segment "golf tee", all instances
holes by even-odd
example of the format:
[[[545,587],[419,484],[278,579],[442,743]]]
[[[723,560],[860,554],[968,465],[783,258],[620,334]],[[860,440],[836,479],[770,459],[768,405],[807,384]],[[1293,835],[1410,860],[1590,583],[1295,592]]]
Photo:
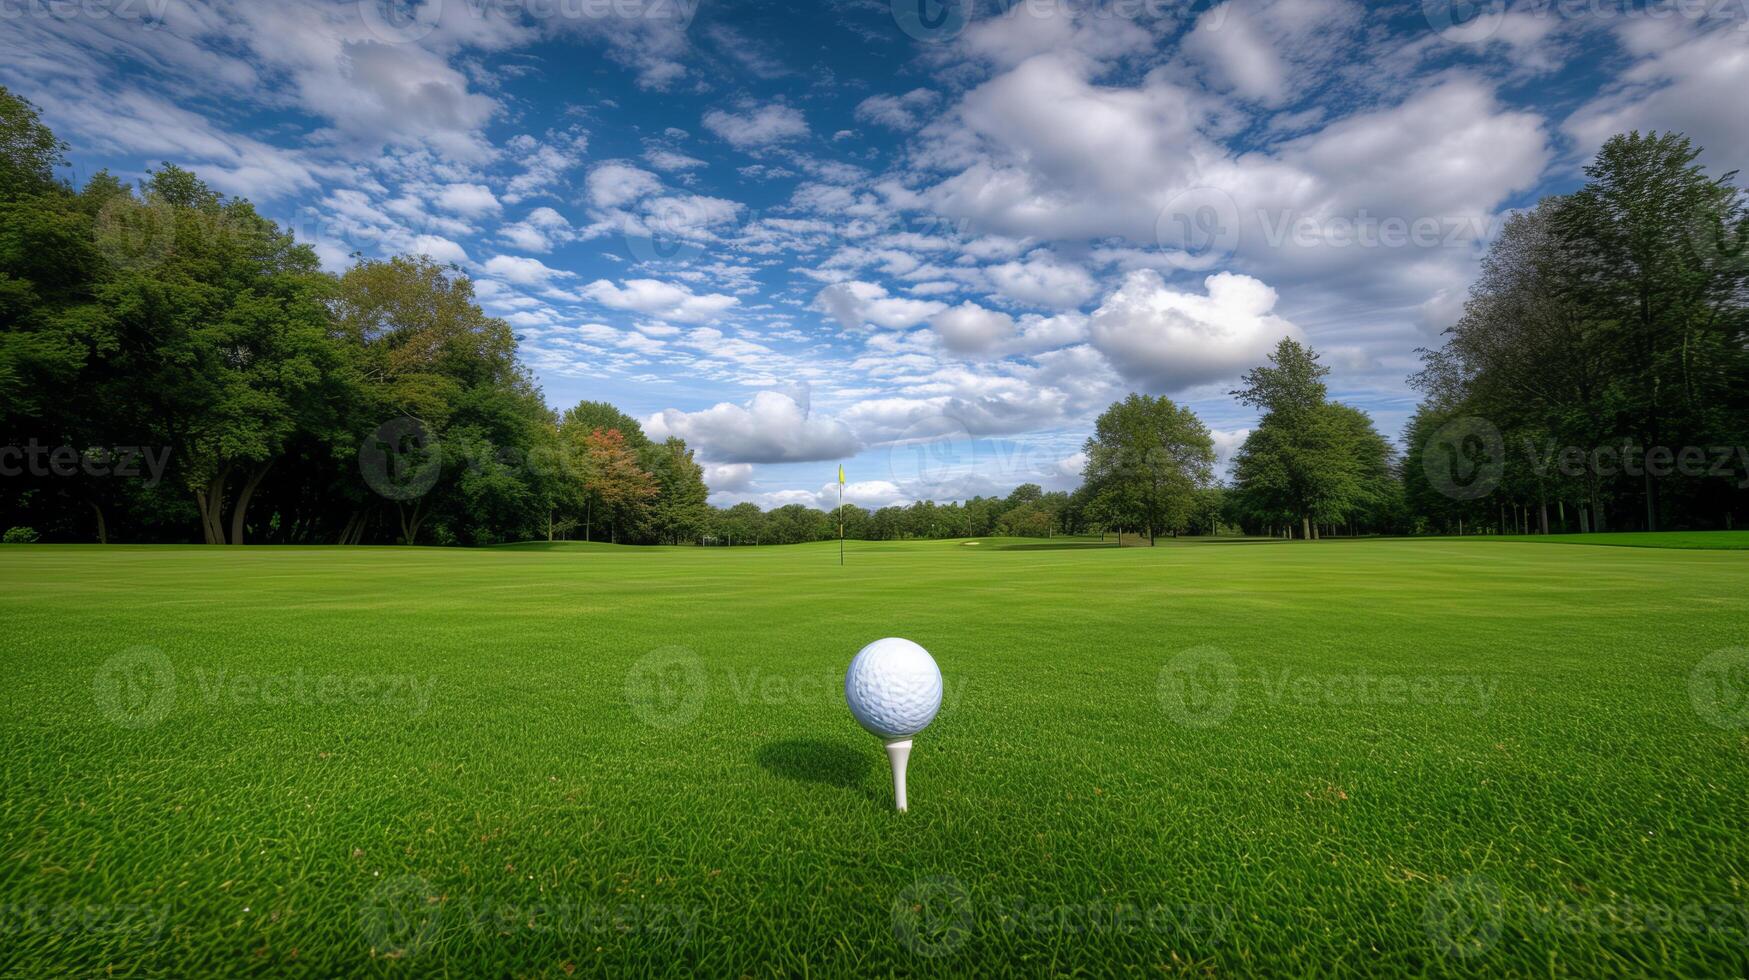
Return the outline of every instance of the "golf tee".
[[[907,812],[906,777],[907,764],[912,744],[910,737],[885,742],[886,748],[893,771],[895,805],[898,812]]]

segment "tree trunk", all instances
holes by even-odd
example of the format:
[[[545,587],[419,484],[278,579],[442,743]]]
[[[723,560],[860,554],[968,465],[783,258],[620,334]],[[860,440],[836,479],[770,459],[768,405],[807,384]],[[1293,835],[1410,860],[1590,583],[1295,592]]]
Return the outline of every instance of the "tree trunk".
[[[95,502],[88,502],[95,514],[96,520],[96,531],[99,544],[107,544],[107,533],[105,517],[101,506]]]
[[[413,545],[417,535],[422,518],[421,514],[423,498],[414,502],[412,511],[410,515],[404,505],[398,502],[397,507],[404,545]]]
[[[1309,515],[1302,513],[1301,525],[1302,539],[1308,541],[1312,540],[1312,534]]]
[[[1549,514],[1547,505],[1546,494],[1544,494],[1540,501],[1539,523],[1540,527],[1540,533],[1547,536],[1550,533],[1549,526]]]
[[[205,544],[225,544],[225,538],[222,520],[224,486],[231,468],[227,465],[202,489],[196,489],[197,507],[202,521]]]
[[[247,509],[253,494],[264,477],[274,464],[274,460],[270,459],[256,466],[249,476],[240,492],[232,517],[231,545],[244,545],[244,530]]]

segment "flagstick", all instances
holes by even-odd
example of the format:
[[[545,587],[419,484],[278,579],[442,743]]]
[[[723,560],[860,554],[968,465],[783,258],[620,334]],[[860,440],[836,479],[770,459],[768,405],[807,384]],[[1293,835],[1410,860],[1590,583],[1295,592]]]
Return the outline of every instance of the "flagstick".
[[[841,547],[840,551],[841,567],[844,565],[844,526],[842,508],[843,478],[841,474],[838,489],[839,502],[838,507],[838,512],[840,527],[840,541]]]

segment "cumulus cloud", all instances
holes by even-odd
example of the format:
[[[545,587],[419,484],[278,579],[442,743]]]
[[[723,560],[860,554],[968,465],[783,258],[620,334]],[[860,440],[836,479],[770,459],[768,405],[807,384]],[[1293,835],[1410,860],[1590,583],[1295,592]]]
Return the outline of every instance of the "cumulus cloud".
[[[841,459],[855,454],[860,446],[849,428],[837,420],[809,415],[790,395],[762,390],[744,406],[725,402],[691,414],[673,408],[656,413],[644,422],[644,429],[656,440],[678,435],[698,450],[702,457],[716,463],[760,463],[803,462]]]
[[[1130,273],[1121,285],[1090,317],[1091,340],[1123,377],[1155,391],[1176,392],[1197,384],[1232,378],[1261,361],[1283,336],[1300,337],[1297,326],[1272,314],[1278,294],[1260,280],[1232,273],[1213,274],[1204,280],[1205,293],[1180,292],[1167,286],[1156,271],[1141,270]]]
[[[476,218],[498,212],[502,206],[489,187],[476,183],[456,183],[443,187],[434,198],[438,207],[448,211]]]
[[[662,190],[662,180],[653,173],[622,162],[606,162],[593,167],[586,178],[586,191],[590,203],[598,207],[618,207]]]
[[[876,284],[855,280],[829,285],[816,296],[813,308],[830,315],[846,329],[854,330],[869,325],[889,329],[901,330],[913,327],[947,307],[938,301],[920,300],[890,296],[885,288]]]
[[[1023,261],[1013,261],[987,267],[985,272],[991,283],[1001,295],[1020,304],[1061,309],[1078,307],[1096,294],[1097,287],[1092,277],[1081,267],[1061,262],[1045,254],[1035,253]]]
[[[907,131],[915,130],[923,124],[922,114],[934,108],[940,100],[940,94],[933,90],[919,88],[898,96],[881,94],[868,97],[856,107],[855,114],[858,120],[874,123],[898,130]]]
[[[439,263],[465,263],[469,260],[465,249],[457,243],[441,236],[429,235],[419,235],[414,239],[412,249],[415,253],[424,254]]]
[[[534,258],[499,255],[488,260],[484,268],[487,273],[519,285],[542,285],[555,278],[565,278],[573,276],[572,272],[551,268]]]
[[[957,306],[943,311],[930,318],[930,326],[949,350],[965,353],[987,352],[1015,336],[1014,318],[1003,312],[988,310],[968,300]]]
[[[1327,75],[1327,66],[1342,56],[1359,37],[1354,28],[1366,11],[1360,4],[1344,0],[1266,0],[1263,4],[1230,0],[1202,14],[1184,41],[1184,50],[1193,58],[1208,66],[1225,87],[1243,97],[1274,106],[1314,85],[1319,75]]]
[[[1626,75],[1624,84],[1592,100],[1570,116],[1563,127],[1584,153],[1593,153],[1609,136],[1630,131],[1679,131],[1705,149],[1702,159],[1716,173],[1740,167],[1749,156],[1749,113],[1745,113],[1738,99],[1717,97],[1718,93],[1749,90],[1749,55],[1742,21],[1697,33],[1687,29],[1682,18],[1655,19],[1639,18],[1624,24],[1617,32],[1622,47],[1639,59]]]
[[[568,220],[552,208],[540,207],[530,212],[522,221],[502,226],[499,230],[501,240],[514,247],[525,251],[548,252],[556,245],[573,239],[575,234]]]
[[[644,158],[649,164],[659,170],[674,172],[700,168],[707,165],[704,161],[680,152],[661,147],[651,147],[645,150]]]
[[[802,113],[795,108],[779,103],[771,103],[761,106],[749,106],[738,112],[719,109],[708,110],[703,116],[702,123],[706,129],[739,149],[750,149],[808,136],[809,128]]]
[[[748,489],[752,482],[752,465],[748,463],[708,463],[703,465],[703,479],[712,493],[734,492]]]
[[[686,322],[700,322],[719,316],[740,301],[735,297],[718,293],[696,294],[685,285],[650,279],[630,279],[617,286],[606,279],[593,281],[581,290],[583,296],[608,308],[631,311],[664,319]]]

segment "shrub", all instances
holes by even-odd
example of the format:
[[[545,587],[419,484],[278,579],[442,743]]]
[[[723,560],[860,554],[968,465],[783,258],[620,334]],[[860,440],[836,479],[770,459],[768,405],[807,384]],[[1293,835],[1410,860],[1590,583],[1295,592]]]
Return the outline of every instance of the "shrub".
[[[39,534],[35,529],[28,527],[16,526],[8,529],[0,540],[7,544],[27,544],[36,543],[39,539]]]

